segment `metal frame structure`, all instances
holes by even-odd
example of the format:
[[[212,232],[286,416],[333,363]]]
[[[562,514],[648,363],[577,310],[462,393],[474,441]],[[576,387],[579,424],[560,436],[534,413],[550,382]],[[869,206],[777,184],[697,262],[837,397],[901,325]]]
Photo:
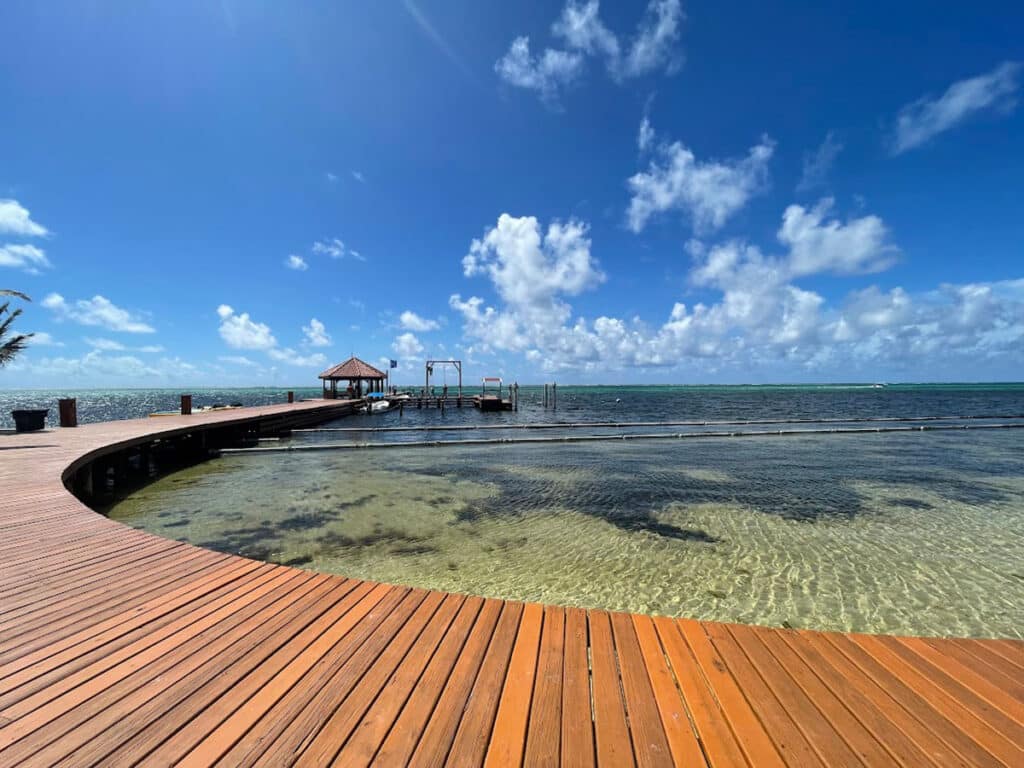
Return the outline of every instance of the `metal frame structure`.
[[[451,366],[458,372],[458,396],[460,399],[463,395],[462,374],[462,360],[457,360],[448,359],[446,360],[425,360],[425,383],[424,394],[429,396],[431,377],[434,372],[434,365]]]

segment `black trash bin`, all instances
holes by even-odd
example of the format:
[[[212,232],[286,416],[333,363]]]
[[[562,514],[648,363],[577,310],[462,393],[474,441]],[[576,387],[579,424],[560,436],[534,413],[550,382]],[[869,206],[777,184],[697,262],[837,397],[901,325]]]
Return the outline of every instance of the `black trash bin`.
[[[48,413],[48,409],[27,409],[23,410],[13,410],[11,413],[15,423],[16,432],[24,432],[41,430],[45,427],[46,417]]]

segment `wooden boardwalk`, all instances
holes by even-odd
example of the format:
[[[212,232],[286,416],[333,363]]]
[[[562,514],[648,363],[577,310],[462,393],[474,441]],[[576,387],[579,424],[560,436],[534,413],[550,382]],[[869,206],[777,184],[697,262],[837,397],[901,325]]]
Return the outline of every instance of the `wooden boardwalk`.
[[[1023,766],[1024,755],[1024,644],[1006,640],[939,640],[792,631],[509,602],[351,580],[219,554],[130,529],[90,511],[61,485],[65,470],[126,441],[141,442],[166,433],[330,408],[322,401],[189,416],[113,422],[0,439],[0,766],[220,765],[687,766]]]

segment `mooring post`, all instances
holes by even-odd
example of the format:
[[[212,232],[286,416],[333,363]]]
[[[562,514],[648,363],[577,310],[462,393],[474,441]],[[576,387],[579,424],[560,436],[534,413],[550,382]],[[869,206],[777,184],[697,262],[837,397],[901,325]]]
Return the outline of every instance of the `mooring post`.
[[[192,396],[189,394],[182,394],[181,397],[181,415],[191,415],[192,411]]]
[[[295,398],[294,395],[294,391],[288,391],[287,394],[287,401],[289,404],[294,403]]]
[[[557,411],[557,384],[552,382],[552,409]]]
[[[59,413],[59,419],[60,427],[77,427],[78,423],[77,416],[77,404],[75,398],[58,399]]]

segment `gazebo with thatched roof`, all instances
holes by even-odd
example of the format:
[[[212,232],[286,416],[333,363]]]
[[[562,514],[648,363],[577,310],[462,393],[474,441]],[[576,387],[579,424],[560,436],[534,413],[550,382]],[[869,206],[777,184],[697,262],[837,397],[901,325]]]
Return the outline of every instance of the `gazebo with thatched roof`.
[[[364,392],[379,392],[384,390],[386,374],[354,356],[344,362],[336,365],[320,374],[319,378],[323,381],[323,398],[328,399],[336,399],[338,395],[338,381],[347,381],[354,397],[361,397],[364,391],[363,382],[368,382]]]

